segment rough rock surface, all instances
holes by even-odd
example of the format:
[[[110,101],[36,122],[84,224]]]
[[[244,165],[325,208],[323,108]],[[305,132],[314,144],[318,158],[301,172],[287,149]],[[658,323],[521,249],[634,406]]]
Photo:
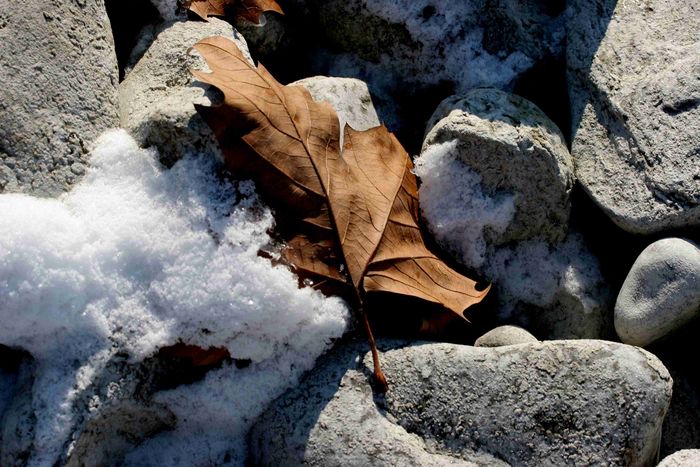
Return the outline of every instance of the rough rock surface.
[[[391,388],[384,399],[378,396],[372,402],[368,382],[372,357],[356,348],[337,348],[299,386],[277,400],[259,420],[251,433],[251,449],[254,461],[264,465],[274,465],[284,458],[288,465],[342,465],[360,461],[372,465],[421,462],[417,449],[477,463],[486,461],[488,454],[504,462],[520,465],[650,465],[654,462],[660,438],[662,422],[670,401],[672,380],[659,359],[640,349],[610,342],[581,340],[552,342],[493,348],[479,348],[449,344],[421,344],[403,348],[395,342],[380,357]],[[374,453],[384,456],[372,462]],[[397,452],[397,458],[387,458],[393,451]]]
[[[357,79],[335,77],[315,76],[290,83],[290,85],[297,85],[305,87],[316,101],[325,101],[331,104],[338,114],[342,126],[346,122],[355,130],[365,130],[380,125],[367,84]]]
[[[576,164],[576,175],[589,195],[619,226],[630,232],[647,234],[674,227],[700,225],[700,79],[700,43],[697,32],[700,27],[700,4],[678,0],[651,0],[643,3],[608,0],[577,0],[571,3],[572,10],[568,24],[567,57],[572,113],[572,151]]]
[[[679,451],[665,458],[659,463],[657,467],[694,467],[700,465],[700,449],[688,449]]]
[[[489,196],[513,197],[515,211],[510,222],[503,232],[488,231],[485,236],[489,243],[497,245],[513,241],[525,240],[540,236],[552,240],[560,240],[565,236],[570,210],[569,197],[574,181],[572,160],[560,130],[534,104],[518,96],[494,89],[478,88],[463,95],[449,98],[440,104],[431,118],[423,147],[424,151],[432,145],[456,140],[459,160],[480,176],[482,191]]]
[[[508,465],[489,455],[477,452],[462,453],[462,457],[439,454],[429,448],[421,438],[408,432],[376,405],[372,389],[368,383],[369,372],[360,361],[367,349],[364,342],[340,346],[319,360],[316,367],[297,388],[292,389],[272,404],[258,420],[250,433],[250,454],[255,465],[268,466],[284,465],[288,466],[305,465],[320,467],[330,465],[356,465],[379,466],[412,465],[440,466],[444,465],[465,466],[487,465],[502,466]]]
[[[530,343],[535,343],[539,341],[536,338],[526,330],[517,326],[505,325],[494,328],[477,339],[474,344],[475,347],[498,347],[510,345]]]
[[[0,18],[0,71],[0,192],[23,192],[44,196],[56,196],[74,184],[84,172],[92,141],[105,129],[118,126],[117,96],[118,70],[110,26],[103,0],[86,0],[78,2],[32,0],[23,2],[2,2]]]
[[[169,166],[189,153],[213,154],[221,158],[220,150],[211,130],[195,110],[194,104],[210,105],[215,97],[215,91],[206,92],[202,86],[192,85],[196,82],[189,69],[207,69],[204,61],[196,52],[186,53],[199,40],[212,36],[224,36],[234,40],[243,53],[250,59],[245,41],[228,22],[211,17],[208,22],[191,21],[165,23],[146,52],[120,85],[119,92],[121,125],[144,147],[157,146],[163,162]]]
[[[675,330],[700,315],[700,248],[692,242],[677,238],[667,238],[652,243],[639,256],[632,267],[619,293],[615,307],[615,328],[622,341],[634,345],[645,346]]]

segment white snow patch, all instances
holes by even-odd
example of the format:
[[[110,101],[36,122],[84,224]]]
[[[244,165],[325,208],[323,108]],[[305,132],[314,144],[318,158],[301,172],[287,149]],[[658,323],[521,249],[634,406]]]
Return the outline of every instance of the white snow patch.
[[[295,274],[256,255],[269,240],[267,232],[273,225],[272,213],[258,202],[251,182],[227,183],[216,178],[215,162],[194,157],[180,161],[169,171],[161,170],[153,151],[142,149],[122,130],[103,134],[93,152],[90,171],[79,185],[59,199],[41,199],[19,194],[0,194],[0,321],[0,343],[28,350],[37,360],[37,375],[33,395],[38,418],[31,465],[53,465],[71,431],[75,416],[73,402],[113,353],[127,351],[136,362],[162,347],[180,341],[204,347],[225,346],[233,357],[252,360],[252,366],[242,370],[227,366],[209,375],[203,382],[164,393],[161,398],[178,414],[178,429],[172,436],[189,436],[178,448],[178,464],[195,465],[232,449],[231,464],[242,464],[242,435],[263,406],[296,380],[346,327],[347,307],[340,299],[325,297],[311,289],[299,289]],[[134,453],[137,457],[159,459],[176,455],[167,435]]]
[[[558,294],[564,293],[575,298],[581,303],[584,314],[589,314],[601,306],[600,290],[602,277],[597,261],[587,249],[582,236],[577,233],[570,233],[563,243],[553,246],[543,240],[536,239],[519,243],[514,246],[497,249],[491,256],[488,262],[487,273],[490,279],[497,283],[503,293],[510,299],[505,302],[512,304],[519,301],[542,307],[548,307],[554,304]],[[504,313],[510,313],[513,309],[505,308]]]
[[[489,228],[495,233],[503,233],[513,218],[515,212],[514,195],[492,197],[483,193],[480,183],[482,178],[459,159],[457,146],[458,142],[454,141],[431,145],[415,161],[415,172],[422,182],[419,191],[421,208],[425,219],[438,242],[458,255],[464,263],[472,267],[480,267],[484,265],[487,245],[484,235]]]

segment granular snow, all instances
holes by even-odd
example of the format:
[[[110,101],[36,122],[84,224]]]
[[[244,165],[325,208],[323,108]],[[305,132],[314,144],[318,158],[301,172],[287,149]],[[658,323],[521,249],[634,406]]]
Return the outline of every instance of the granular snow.
[[[415,161],[415,173],[421,179],[420,196],[420,203],[423,215],[437,241],[457,255],[463,263],[476,268],[484,265],[487,244],[484,235],[486,230],[490,229],[497,233],[503,233],[515,214],[514,195],[506,195],[493,198],[484,193],[480,185],[481,177],[458,158],[457,140],[447,142],[431,145]]]
[[[126,351],[134,362],[153,354],[157,349],[180,341],[202,347],[225,346],[234,358],[252,360],[245,370],[227,366],[210,373],[204,381],[155,395],[178,415],[177,431],[160,436],[133,453],[133,464],[172,465],[199,465],[214,458],[239,466],[243,461],[243,435],[263,406],[297,380],[346,328],[347,306],[338,298],[327,298],[309,288],[299,289],[296,276],[285,267],[276,267],[256,253],[270,240],[267,232],[273,225],[272,213],[257,200],[252,182],[226,182],[217,178],[214,161],[188,157],[166,172],[157,164],[155,151],[143,150],[121,129],[102,135],[93,152],[90,169],[81,183],[59,199],[41,199],[19,194],[0,194],[0,344],[27,349],[38,363],[32,402],[37,418],[30,465],[53,465],[69,437],[76,418],[74,400],[113,354]]]

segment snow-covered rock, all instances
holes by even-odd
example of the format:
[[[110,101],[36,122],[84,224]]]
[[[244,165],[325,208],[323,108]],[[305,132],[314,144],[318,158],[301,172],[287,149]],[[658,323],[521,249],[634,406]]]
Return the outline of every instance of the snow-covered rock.
[[[670,401],[672,380],[659,359],[638,348],[609,342],[580,340],[527,344],[494,348],[480,348],[450,344],[417,344],[407,347],[386,343],[390,349],[381,353],[381,364],[391,386],[384,399],[370,392],[371,356],[354,346],[335,349],[299,386],[273,403],[251,431],[251,452],[258,465],[361,465],[455,464],[457,460],[484,465],[499,465],[503,462],[515,465],[649,465],[654,462],[660,439],[661,425]]]
[[[536,338],[526,330],[517,326],[505,325],[494,328],[477,339],[474,344],[475,347],[496,347],[519,344],[532,343],[539,342]]]
[[[700,27],[700,5],[682,0],[651,0],[643,4],[610,0],[577,0],[572,2],[567,29],[567,55],[569,86],[572,110],[572,151],[576,164],[576,174],[584,189],[615,223],[629,232],[646,234],[670,228],[700,225],[700,43],[697,32]]]
[[[366,83],[357,79],[347,78],[317,76],[299,80],[289,84],[305,87],[316,101],[325,101],[331,104],[338,114],[341,127],[346,123],[356,130],[364,130],[381,125],[377,115]]]
[[[500,308],[499,313],[501,318],[517,323],[530,330],[542,339],[593,338],[606,338],[613,332],[611,318],[613,302],[609,288],[601,272],[598,260],[589,250],[580,234],[572,231],[563,242],[554,244],[541,240],[532,240],[493,250],[488,256],[483,272],[493,282]]]
[[[228,362],[198,382],[155,392],[148,399],[175,414],[177,428],[152,437],[128,453],[127,465],[165,465],[232,462],[241,466],[245,457],[244,435],[249,425],[266,404],[295,382],[345,329],[347,309],[341,299],[325,297],[310,288],[300,289],[294,273],[258,256],[258,250],[270,241],[267,231],[273,226],[272,214],[257,201],[251,182],[229,183],[218,178],[213,158],[189,157],[177,162],[170,171],[162,171],[154,151],[142,150],[123,130],[103,135],[91,157],[91,166],[82,182],[61,198],[45,200],[18,194],[0,194],[0,344],[27,350],[35,359],[31,390],[17,392],[27,400],[12,399],[21,407],[30,408],[21,419],[32,425],[26,460],[39,466],[61,462],[73,447],[81,447],[81,434],[101,425],[89,422],[93,416],[135,397],[124,388],[142,372],[132,371],[162,347],[180,342],[205,348],[224,347],[233,358],[250,363],[242,368]],[[114,361],[125,360],[124,371],[113,371]],[[141,434],[143,426],[129,429]],[[115,425],[101,424],[106,431]]]
[[[500,300],[500,317],[530,329],[541,338],[596,338],[606,336],[610,297],[596,259],[587,248],[581,236],[568,228],[569,196],[573,183],[572,163],[560,132],[534,105],[521,98],[491,89],[476,89],[461,99],[447,99],[432,118],[436,125],[428,132],[421,155],[416,160],[415,171],[421,181],[419,193],[422,212],[429,229],[439,243],[465,265],[476,270],[495,284],[494,291]]]
[[[394,131],[411,116],[411,109],[419,104],[412,99],[419,93],[452,88],[453,92],[462,93],[475,86],[492,86],[509,90],[516,78],[545,55],[561,53],[564,35],[561,11],[536,1],[488,0],[291,0],[288,4],[300,10],[299,17],[303,18],[307,29],[301,36],[305,50],[312,46],[312,55],[319,57],[310,64],[314,73],[359,78],[367,82],[372,90],[380,116]],[[399,96],[402,101],[398,107],[396,100]]]
[[[113,405],[100,411],[97,415],[91,417],[77,439],[72,449],[65,465],[69,467],[79,467],[89,465],[101,466],[114,465],[119,465],[119,460],[123,459],[125,455],[134,450],[139,443],[161,431],[174,429],[177,421],[175,416],[166,406],[159,404],[151,404],[147,405],[128,400]]]
[[[461,172],[477,174],[483,194],[492,199],[509,200],[513,205],[512,217],[505,226],[493,226],[484,232],[485,242],[495,245],[541,237],[554,241],[563,239],[567,231],[570,208],[569,197],[574,181],[572,160],[560,130],[534,104],[518,96],[494,89],[477,88],[463,95],[448,98],[439,105],[430,120],[428,133],[423,144],[423,152],[429,152],[433,146],[447,143],[454,144],[458,161],[467,166]],[[421,200],[431,204],[434,198],[425,193],[429,200]],[[472,219],[462,219],[468,223]]]
[[[0,169],[0,192],[23,192],[46,196],[56,196],[78,181],[84,173],[92,141],[103,131],[118,124],[117,96],[118,70],[110,26],[103,0],[72,2],[30,0],[17,3],[4,3],[0,20],[0,41],[2,45],[0,56]]]
[[[700,449],[685,449],[677,452],[671,455],[666,457],[659,463],[657,467],[695,467],[700,465]]]
[[[645,346],[665,336],[700,315],[700,248],[691,241],[677,238],[667,238],[655,242],[648,246],[639,256],[632,267],[619,293],[615,307],[615,328],[619,337],[623,342],[635,345]]]
[[[233,40],[246,57],[252,62],[244,39],[225,21],[211,17],[208,22],[193,21],[165,23],[149,48],[120,85],[119,92],[121,125],[144,147],[154,146],[158,148],[161,159],[168,166],[188,154],[222,157],[213,133],[195,109],[194,104],[211,105],[214,91],[207,92],[203,86],[197,86],[190,69],[207,69],[204,61],[196,52],[188,53],[188,49],[200,40],[212,36],[223,36]]]

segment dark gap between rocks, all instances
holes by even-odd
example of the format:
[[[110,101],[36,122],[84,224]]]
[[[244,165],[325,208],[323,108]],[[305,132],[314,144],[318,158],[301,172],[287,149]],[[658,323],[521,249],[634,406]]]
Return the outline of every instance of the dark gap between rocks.
[[[581,186],[577,183],[572,191],[572,207],[570,223],[571,227],[581,233],[594,255],[598,258],[602,272],[607,281],[611,291],[615,294],[619,291],[632,266],[639,255],[648,245],[660,239],[672,237],[688,238],[696,242],[700,240],[700,228],[673,229],[650,235],[638,235],[627,232],[616,225],[595,203],[585,192]]]
[[[566,0],[538,0],[537,2],[541,11],[549,16],[554,17],[558,16],[563,13],[566,8]]]
[[[111,27],[114,40],[119,70],[119,80],[122,81],[132,53],[138,41],[144,27],[159,23],[161,19],[160,14],[151,2],[142,0],[106,0],[105,4]]]
[[[365,306],[374,335],[384,338],[414,339],[472,345],[475,340],[489,330],[498,325],[496,318],[497,311],[495,294],[489,293],[483,301],[468,308],[464,314],[469,322],[444,309],[440,306],[429,303],[416,298],[385,293],[373,293],[366,296]],[[425,319],[435,324],[433,330],[420,331]]]
[[[513,92],[527,99],[537,105],[557,126],[564,136],[567,146],[571,146],[571,111],[567,86],[566,71],[566,64],[564,58],[550,56],[543,59],[521,75],[515,82]]]
[[[255,41],[248,41],[250,53],[257,62],[261,62],[279,82],[285,84],[317,74],[323,73],[322,68],[318,63],[317,44],[326,44],[328,40],[318,26],[315,18],[309,17],[298,4],[289,1],[279,0],[278,3],[286,14],[278,20],[283,22],[286,39],[277,47],[270,50],[265,50],[258,46]],[[266,17],[274,13],[268,13]]]
[[[0,344],[0,370],[9,373],[15,373],[19,371],[19,369],[23,362],[32,360],[33,358],[29,353],[21,349],[13,348]]]
[[[617,226],[590,198],[577,182],[571,194],[572,205],[570,223],[571,227],[581,233],[592,252],[599,260],[601,270],[614,294],[619,291],[632,265],[639,254],[651,241],[641,236],[628,233]]]
[[[397,86],[397,92],[391,97],[395,98],[397,113],[396,117],[401,124],[399,128],[392,130],[409,154],[413,156],[420,154],[426,128],[426,124],[441,101],[455,93],[455,84],[450,81],[443,81],[434,85],[429,85],[415,92],[402,86]]]
[[[662,340],[649,346],[648,350],[658,357],[668,369],[673,379],[673,390],[670,408],[663,422],[660,452],[661,459],[679,450],[697,448],[700,444],[700,426],[696,422],[700,417],[700,375],[697,371],[697,356],[700,352],[700,341],[696,338],[700,333],[700,319],[696,319],[676,332],[671,334]]]

